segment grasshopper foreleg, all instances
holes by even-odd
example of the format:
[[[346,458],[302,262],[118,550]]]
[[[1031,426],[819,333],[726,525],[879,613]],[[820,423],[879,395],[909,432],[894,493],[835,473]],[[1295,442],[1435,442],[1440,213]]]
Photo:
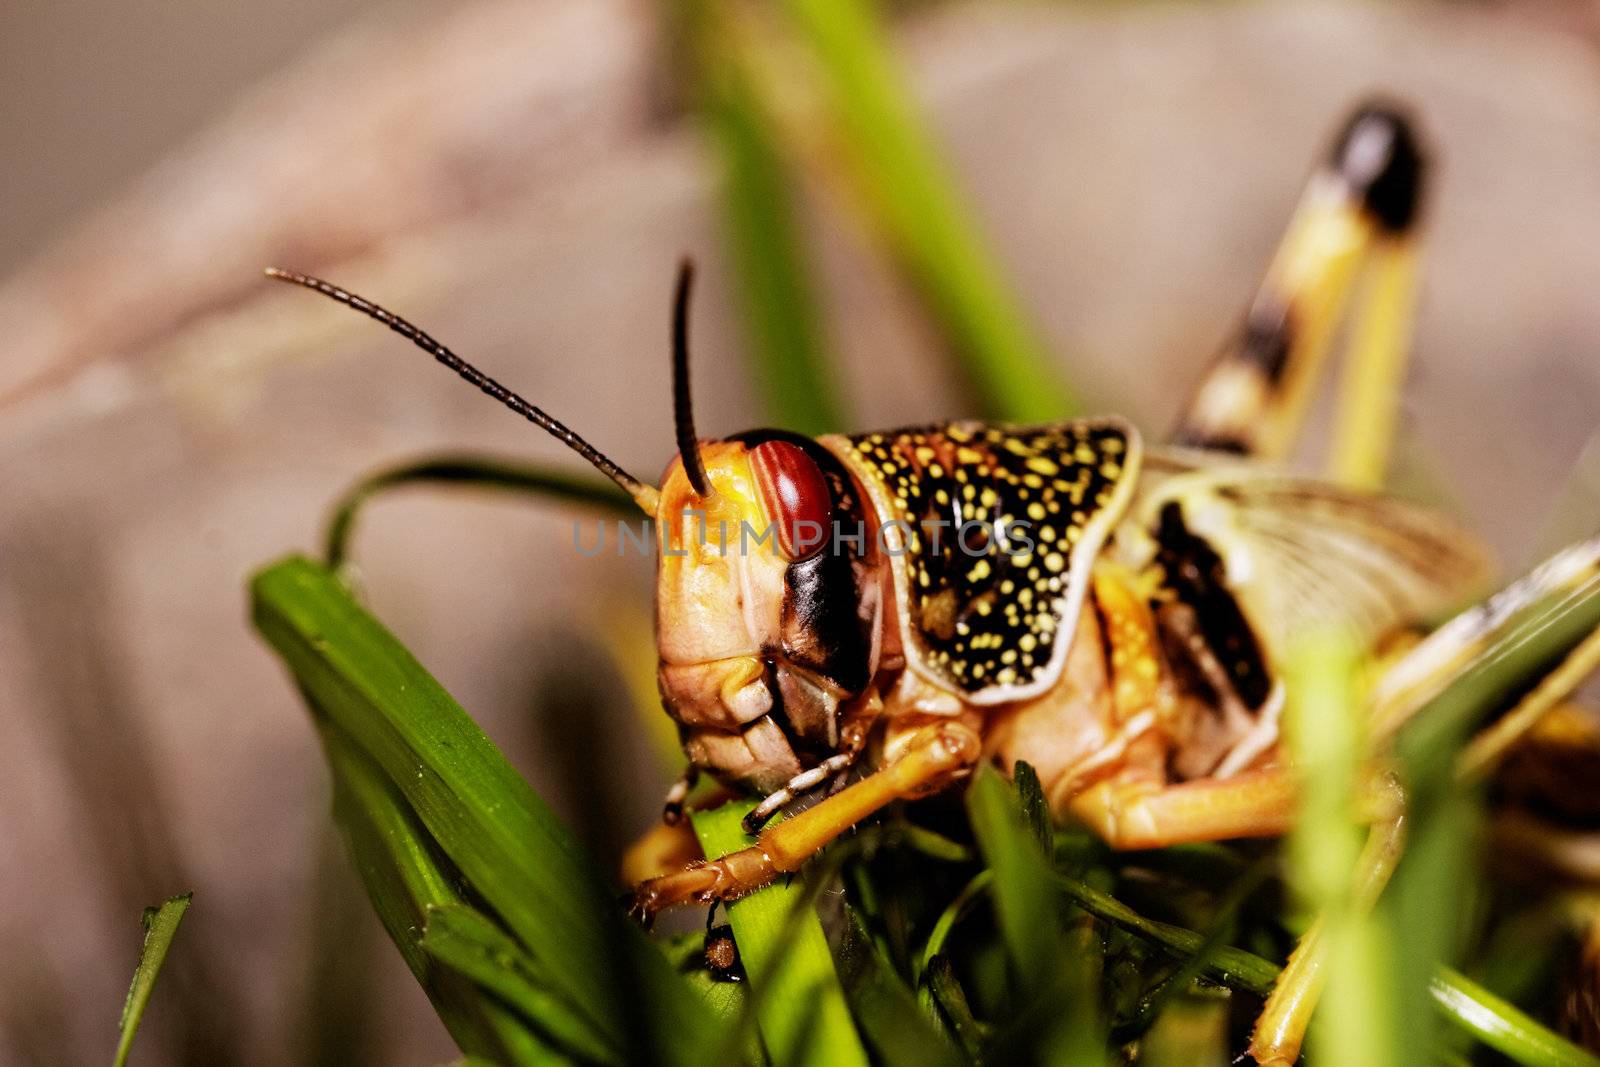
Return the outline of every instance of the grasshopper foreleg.
[[[753,846],[641,883],[635,891],[632,913],[646,923],[658,912],[674,905],[737,899],[775,880],[779,875],[796,870],[838,836],[895,800],[910,799],[938,792],[969,772],[979,759],[982,745],[973,729],[959,722],[939,722],[924,728],[910,742],[902,755],[887,767],[851,785],[809,809],[763,830]]]

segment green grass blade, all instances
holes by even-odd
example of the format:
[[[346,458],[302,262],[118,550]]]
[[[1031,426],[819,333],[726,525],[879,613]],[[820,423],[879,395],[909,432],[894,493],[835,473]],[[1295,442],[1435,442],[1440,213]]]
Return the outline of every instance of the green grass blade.
[[[964,1050],[974,1062],[982,1062],[982,1052],[985,1035],[983,1026],[975,1018],[949,958],[939,954],[931,960],[927,973],[927,980],[931,996],[948,1018]]]
[[[993,881],[993,870],[985,869],[975,874],[937,918],[923,947],[916,969],[916,976],[920,982],[931,964],[934,957],[943,953],[947,942],[956,925],[965,917],[980,897],[987,893]]]
[[[486,1002],[463,976],[437,964],[422,948],[421,937],[428,908],[460,904],[459,875],[409,810],[401,794],[375,763],[359,751],[341,730],[323,717],[319,721],[319,732],[334,781],[334,818],[377,916],[458,1046],[467,1054],[520,1065],[549,1062],[556,1054],[508,1013]]]
[[[637,505],[618,486],[590,475],[572,474],[497,457],[478,455],[440,455],[402,463],[370,474],[346,491],[334,506],[325,532],[325,560],[334,570],[346,563],[357,517],[375,496],[395,488],[418,484],[456,485],[538,495],[543,498],[602,508],[631,518],[637,514]]]
[[[1167,1010],[1181,1007],[1195,980],[1204,974],[1207,966],[1231,939],[1239,913],[1247,901],[1267,879],[1273,867],[1263,860],[1251,868],[1230,887],[1220,901],[1203,940],[1193,954],[1173,973],[1140,999],[1126,1029],[1131,1034],[1137,1036],[1153,1026]]]
[[[718,31],[717,0],[696,0],[684,6],[685,26],[695,61],[695,80],[700,115],[721,159],[723,226],[738,286],[749,360],[765,413],[780,427],[811,434],[848,429],[848,420],[825,361],[822,325],[799,226],[796,194],[769,116],[763,112],[743,55]]]
[[[1337,635],[1305,635],[1287,660],[1284,683],[1288,698],[1285,733],[1301,778],[1299,812],[1287,846],[1291,883],[1308,909],[1319,917],[1326,986],[1309,1033],[1311,1051],[1322,1061],[1346,1060],[1379,1067],[1404,1061],[1392,1012],[1391,968],[1382,953],[1386,939],[1361,887],[1370,880],[1363,866],[1384,863],[1384,852],[1364,852],[1366,832],[1361,816],[1365,755],[1363,702],[1355,687],[1361,654]]]
[[[1454,779],[1456,759],[1465,736],[1542,676],[1600,626],[1600,576],[1586,575],[1575,585],[1548,596],[1497,625],[1493,640],[1402,726],[1396,741],[1397,750],[1412,779],[1445,782]]]
[[[1024,822],[1038,843],[1042,854],[1048,858],[1053,850],[1053,825],[1048,803],[1036,771],[1030,764],[1024,761],[1018,761],[1013,768],[1013,783],[1016,789]]]
[[[890,246],[919,289],[990,416],[1016,420],[1045,420],[1065,418],[1080,407],[1056,374],[1046,348],[1003,279],[1001,267],[979,231],[905,87],[882,27],[866,0],[785,0],[784,6],[811,51],[846,160]]]
[[[252,585],[255,625],[280,654],[315,705],[377,764],[442,851],[536,961],[548,984],[573,1008],[623,1031],[616,1036],[645,1055],[664,1062],[692,1062],[717,1035],[708,1012],[669,968],[664,958],[623,916],[610,886],[596,873],[577,842],[470,718],[387,630],[356,604],[329,570],[303,558],[291,558],[259,572]]]
[[[1429,987],[1435,1003],[1484,1044],[1524,1067],[1600,1067],[1600,1059],[1553,1033],[1513,1006],[1459,973],[1444,968]]]
[[[919,1008],[915,994],[904,984],[869,935],[857,910],[847,907],[839,952],[841,979],[862,1032],[880,1062],[890,1067],[958,1067],[963,1062],[954,1047]]]
[[[973,830],[983,856],[994,876],[992,889],[1000,930],[1022,985],[1036,993],[1050,985],[1062,965],[1064,937],[1054,894],[1049,889],[1049,866],[1020,813],[1013,790],[997,771],[985,764],[974,776],[965,798]]]
[[[623,1050],[570,1011],[565,1003],[542,985],[537,964],[507,933],[481,912],[464,904],[433,904],[428,907],[420,946],[428,955],[465,976],[515,1010],[532,1026],[547,1033],[554,1044],[587,1063],[623,1063]]]
[[[139,960],[123,1008],[119,1024],[119,1037],[114,1059],[114,1067],[122,1067],[126,1063],[138,1028],[173,939],[191,902],[192,894],[186,893],[168,899],[157,907],[146,908],[141,918],[144,934]]]
[[[726,911],[753,992],[760,1033],[775,1065],[851,1066],[870,1062],[855,1028],[822,926],[800,881],[775,884],[732,903]],[[740,822],[755,802],[733,802],[712,810],[692,812],[692,824],[707,857],[718,857],[753,844],[755,840],[744,833]]]
[[[1252,953],[1229,946],[1208,951],[1205,935],[1189,929],[1149,919],[1109,894],[1067,876],[1054,874],[1052,883],[1084,911],[1169,951],[1175,958],[1186,959],[1207,951],[1203,973],[1219,983],[1263,995],[1269,992],[1280,971],[1277,965]]]
[[[1103,1030],[1098,1019],[1092,981],[1083,955],[1074,951],[1063,926],[1057,896],[1052,887],[1053,871],[1011,785],[987,762],[974,774],[966,795],[967,812],[981,852],[993,874],[991,892],[999,927],[1018,980],[1019,1004],[1029,1025],[1019,1039],[1032,1043],[1053,1062],[1068,1064],[1102,1063]]]

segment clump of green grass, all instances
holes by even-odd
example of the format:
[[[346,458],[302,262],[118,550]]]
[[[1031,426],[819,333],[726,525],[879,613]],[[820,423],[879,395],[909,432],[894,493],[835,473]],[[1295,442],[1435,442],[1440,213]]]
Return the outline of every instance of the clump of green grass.
[[[1275,882],[1263,876],[1272,847],[1206,846],[1117,855],[1078,831],[1050,828],[1034,776],[1020,768],[1015,784],[984,768],[966,791],[966,806],[934,802],[899,811],[827,852],[808,877],[752,895],[729,909],[748,981],[729,987],[711,980],[689,940],[656,945],[628,923],[612,886],[467,715],[323,565],[294,557],[263,571],[253,583],[256,625],[284,658],[306,696],[334,773],[337,819],[377,912],[463,1051],[505,1063],[543,1062],[553,1055],[591,1062],[700,1062],[711,1049],[779,1063],[957,1061],[1017,1056],[1088,1065],[1135,1052],[1170,1011],[1210,1015],[1216,1053],[1239,1046],[1239,1033],[1275,979],[1289,942]],[[1419,990],[1445,1022],[1523,1064],[1596,1062],[1481,985],[1435,964]],[[1523,659],[1537,669],[1581,625],[1600,625],[1600,593],[1592,593],[1519,637],[1556,642]],[[697,829],[710,853],[744,846],[741,803],[696,816]],[[1503,696],[1469,675],[1436,698],[1436,707],[1466,708],[1474,686],[1494,705]],[[842,885],[843,909],[830,939],[815,908],[817,892]],[[1418,1045],[1383,1027],[1366,1035],[1406,1063]],[[1388,984],[1399,977],[1373,968],[1370,952],[1336,972]],[[1364,937],[1361,914],[1348,913],[1345,932]]]

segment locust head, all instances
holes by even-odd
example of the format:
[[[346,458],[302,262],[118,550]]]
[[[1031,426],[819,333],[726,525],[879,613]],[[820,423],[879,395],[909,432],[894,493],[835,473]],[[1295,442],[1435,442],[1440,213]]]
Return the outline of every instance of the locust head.
[[[812,439],[774,431],[759,431],[719,442],[690,442],[665,472],[657,516],[658,554],[656,612],[660,689],[666,711],[678,722],[691,763],[729,781],[766,794],[840,749],[842,706],[865,689],[874,671],[880,620],[874,557],[849,476],[838,459]]]

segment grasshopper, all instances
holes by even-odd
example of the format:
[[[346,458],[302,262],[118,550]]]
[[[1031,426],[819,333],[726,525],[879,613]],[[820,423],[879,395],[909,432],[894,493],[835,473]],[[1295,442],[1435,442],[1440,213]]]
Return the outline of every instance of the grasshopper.
[[[652,521],[657,535],[656,636],[661,703],[678,726],[691,769],[668,795],[665,821],[674,824],[698,772],[762,799],[746,821],[754,846],[642,879],[633,906],[644,920],[673,905],[734,900],[798,869],[836,838],[891,804],[949,790],[985,760],[1008,770],[1024,759],[1037,770],[1054,817],[1083,823],[1120,849],[1283,834],[1293,821],[1297,783],[1279,731],[1286,650],[1307,630],[1338,630],[1369,650],[1481,592],[1490,575],[1486,555],[1470,535],[1440,514],[1348,483],[1376,480],[1360,470],[1340,485],[1281,471],[1355,278],[1369,261],[1390,265],[1371,298],[1380,325],[1355,333],[1379,357],[1402,344],[1425,157],[1411,124],[1396,107],[1374,103],[1357,110],[1316,172],[1237,337],[1215,358],[1167,445],[1152,446],[1123,418],[1083,418],[1025,427],[967,421],[817,438],[763,429],[711,441],[697,435],[689,394],[688,267],[680,272],[674,314],[673,381],[677,452],[657,488],[633,477],[564,425],[386,309],[318,278],[274,269],[270,275],[320,292],[391,327],[486,393],[553,435],[625,490]],[[1480,645],[1515,607],[1595,569],[1596,545],[1582,545],[1415,648],[1391,675],[1383,712],[1398,722],[1450,665]],[[1248,1051],[1261,1064],[1294,1061],[1316,998],[1319,947],[1308,934],[1265,1007]],[[1374,840],[1356,876],[1376,893],[1395,863],[1404,801],[1391,777],[1374,772],[1369,803]]]

